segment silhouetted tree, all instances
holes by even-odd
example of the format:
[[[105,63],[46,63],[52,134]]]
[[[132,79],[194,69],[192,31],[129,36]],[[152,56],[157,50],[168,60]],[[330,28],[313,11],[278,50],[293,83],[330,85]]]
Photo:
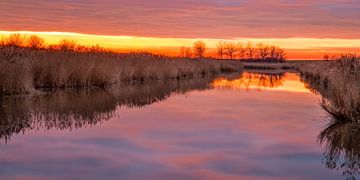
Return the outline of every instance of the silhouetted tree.
[[[248,59],[253,59],[254,58],[256,49],[254,48],[251,42],[248,42],[246,46],[246,52]]]
[[[190,47],[186,47],[184,46],[180,48],[180,57],[185,58],[191,58],[192,54],[191,52],[191,48]]]
[[[225,49],[225,42],[223,41],[219,41],[217,44],[216,49],[216,53],[220,59],[222,59],[225,52],[224,53]]]
[[[328,61],[330,58],[331,57],[327,54],[326,53],[323,57],[324,60]]]
[[[204,56],[206,49],[206,44],[202,41],[198,41],[194,43],[193,50],[196,57],[200,58],[204,57]]]
[[[271,46],[270,48],[269,55],[270,60],[281,61],[285,61],[286,57],[285,57],[286,55],[284,51],[285,50],[280,49],[280,48],[275,46]]]
[[[237,45],[237,51],[240,59],[245,59],[246,55],[246,49],[240,41]]]
[[[225,54],[226,54],[231,58],[229,59],[233,59],[234,56],[237,50],[236,44],[233,42],[226,42],[225,45]]]
[[[269,46],[265,45],[261,43],[260,43],[256,46],[258,46],[258,49],[259,57],[263,60],[267,59],[269,54],[269,48],[270,50]]]
[[[92,46],[91,46],[89,50],[91,53],[106,52],[106,49],[97,44],[98,45]]]
[[[59,46],[60,50],[75,50],[76,44],[76,42],[72,40],[63,39],[64,40],[62,40],[59,42]]]
[[[187,58],[191,58],[192,56],[191,48],[189,47],[188,46],[185,50],[185,57]]]
[[[24,41],[26,41],[26,37],[20,34],[16,33],[17,34],[11,34],[8,38],[6,44],[9,46],[24,46],[26,42]]]
[[[180,55],[179,56],[183,58],[185,58],[185,51],[186,47],[185,46],[181,46],[183,47],[180,47]]]
[[[37,49],[43,48],[45,44],[45,40],[35,35],[33,35],[29,37],[27,41],[27,44],[30,48]]]

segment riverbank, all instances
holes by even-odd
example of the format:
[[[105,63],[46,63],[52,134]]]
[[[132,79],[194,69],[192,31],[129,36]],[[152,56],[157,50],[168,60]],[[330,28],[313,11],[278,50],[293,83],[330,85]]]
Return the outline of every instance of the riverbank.
[[[240,62],[230,61],[220,61],[208,59],[200,59],[194,60],[178,58],[174,58],[146,53],[123,53],[101,52],[79,52],[68,50],[35,49],[12,46],[0,46],[0,95],[5,95],[30,93],[40,89],[58,89],[99,87],[103,88],[115,84],[119,84],[125,82],[142,82],[154,80],[179,79],[191,78],[226,72],[230,72],[241,71],[243,66]]]
[[[49,90],[58,89],[79,88],[86,89],[95,87],[98,88],[108,88],[109,86],[135,82],[149,82],[157,80],[188,79],[229,72],[239,72],[245,70],[253,72],[264,72],[283,73],[288,71],[300,73],[303,79],[313,91],[321,93],[324,97],[322,105],[324,109],[336,119],[348,121],[358,122],[360,118],[360,58],[355,56],[341,56],[337,61],[299,61],[280,63],[252,62],[248,62],[207,59],[189,59],[170,57],[145,53],[122,53],[104,52],[98,51],[94,52],[88,51],[83,52],[68,50],[36,49],[12,46],[0,46],[0,95],[24,94],[37,92],[45,89]]]
[[[305,81],[314,92],[320,93],[323,97],[322,106],[331,116],[335,121],[341,121],[360,122],[360,57],[353,55],[342,55],[338,60],[298,64],[297,69],[301,74],[303,81]]]

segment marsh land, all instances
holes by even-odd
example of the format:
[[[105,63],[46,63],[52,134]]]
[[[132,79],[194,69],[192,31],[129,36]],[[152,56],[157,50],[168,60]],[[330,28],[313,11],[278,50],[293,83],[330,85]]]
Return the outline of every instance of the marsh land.
[[[13,45],[0,46],[0,149],[4,156],[0,156],[0,178],[69,178],[90,179],[105,178],[112,179],[121,178],[128,179],[181,177],[188,179],[211,178],[287,178],[322,179],[357,178],[360,166],[360,83],[360,58],[354,55],[344,55],[330,61],[303,61],[269,62],[267,58],[260,60],[224,60],[200,57],[196,58],[170,57],[141,52],[133,53],[113,53],[94,47],[74,51],[68,43],[65,49],[49,49],[24,47]]]

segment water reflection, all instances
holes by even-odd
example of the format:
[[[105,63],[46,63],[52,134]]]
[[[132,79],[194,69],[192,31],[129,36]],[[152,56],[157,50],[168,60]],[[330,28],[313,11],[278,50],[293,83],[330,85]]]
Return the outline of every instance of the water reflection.
[[[80,91],[54,92],[49,94],[33,96],[13,97],[4,97],[0,99],[0,139],[4,139],[6,143],[13,134],[23,133],[28,129],[49,129],[53,128],[58,129],[75,129],[87,126],[91,126],[109,119],[113,114],[117,107],[139,108],[164,100],[174,94],[184,94],[190,91],[197,90],[203,90],[209,88],[209,83],[216,77],[205,77],[197,79],[172,81],[156,81],[149,84],[125,84],[118,87],[113,87],[107,90],[99,89]]]
[[[269,88],[273,88],[278,87],[283,85],[283,84],[285,73],[252,73],[244,72],[240,77],[233,79],[231,79],[224,77],[216,79],[212,84],[215,88],[219,88],[238,89],[247,89],[256,88],[260,89]]]
[[[325,152],[323,156],[323,162],[328,169],[340,171],[346,179],[355,179],[360,173],[360,123],[349,121],[344,115],[341,109],[333,104],[334,99],[338,98],[337,94],[331,86],[326,80],[322,80],[318,77],[301,76],[301,80],[305,83],[305,87],[315,94],[321,95],[321,101],[320,105],[329,118],[330,122],[321,132],[318,137],[319,143],[325,145]],[[354,111],[358,111],[355,108]]]
[[[327,168],[334,170],[342,171],[344,176],[348,179],[355,179],[355,175],[359,175],[360,171],[360,124],[356,123],[346,122],[332,121],[320,134],[318,138],[321,143],[326,145],[326,150],[324,154],[324,162]]]
[[[0,99],[0,139],[9,143],[2,146],[2,153],[7,156],[0,156],[0,177],[37,176],[65,178],[77,174],[78,179],[98,179],[105,176],[111,179],[142,179],[147,176],[156,179],[169,179],[175,177],[182,179],[224,179],[228,178],[281,179],[297,178],[309,179],[319,177],[326,179],[335,177],[321,164],[322,151],[316,141],[320,128],[324,126],[322,110],[318,104],[318,98],[309,92],[296,74],[282,73],[277,74],[255,73],[231,74],[187,80],[155,81],[149,84],[128,84],[106,90],[95,89],[84,91],[59,92],[29,97],[8,97]],[[319,137],[319,141],[328,145],[324,159],[329,166],[340,150],[329,150],[333,147],[345,149],[338,139],[347,139],[341,134],[343,127],[330,125]],[[68,133],[61,130],[78,129],[79,131]],[[33,129],[44,129],[50,132],[37,132]],[[22,132],[27,133],[23,136],[15,135]],[[182,93],[189,96],[174,96]],[[92,128],[83,128],[96,125]]]
[[[174,94],[184,94],[196,90],[202,90],[216,88],[236,89],[243,88],[249,89],[254,87],[261,88],[274,88],[282,85],[285,74],[248,73],[239,74],[237,73],[215,76],[210,76],[201,78],[185,80],[159,81],[155,81],[151,83],[125,84],[118,87],[113,87],[107,90],[99,89],[62,91],[63,92],[53,92],[48,94],[32,96],[12,97],[3,97],[0,101],[0,139],[4,139],[6,143],[13,134],[24,133],[28,129],[44,129],[48,130],[52,128],[59,129],[75,129],[88,126],[92,126],[103,121],[105,121],[112,117],[116,107],[139,108],[164,100]]]

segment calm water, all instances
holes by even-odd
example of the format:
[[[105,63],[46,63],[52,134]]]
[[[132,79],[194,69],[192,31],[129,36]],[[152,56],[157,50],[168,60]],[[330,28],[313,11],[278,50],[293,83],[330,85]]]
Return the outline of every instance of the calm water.
[[[45,179],[146,179],[272,179],[335,179],[344,178],[342,169],[329,170],[326,165],[326,146],[319,143],[318,136],[326,127],[329,121],[320,106],[321,97],[310,92],[295,74],[290,73],[274,75],[244,73],[175,82],[156,82],[149,84],[128,85],[106,91],[96,90],[77,92],[66,92],[30,97],[3,98],[0,111],[1,122],[0,127],[0,179],[24,178]]]

